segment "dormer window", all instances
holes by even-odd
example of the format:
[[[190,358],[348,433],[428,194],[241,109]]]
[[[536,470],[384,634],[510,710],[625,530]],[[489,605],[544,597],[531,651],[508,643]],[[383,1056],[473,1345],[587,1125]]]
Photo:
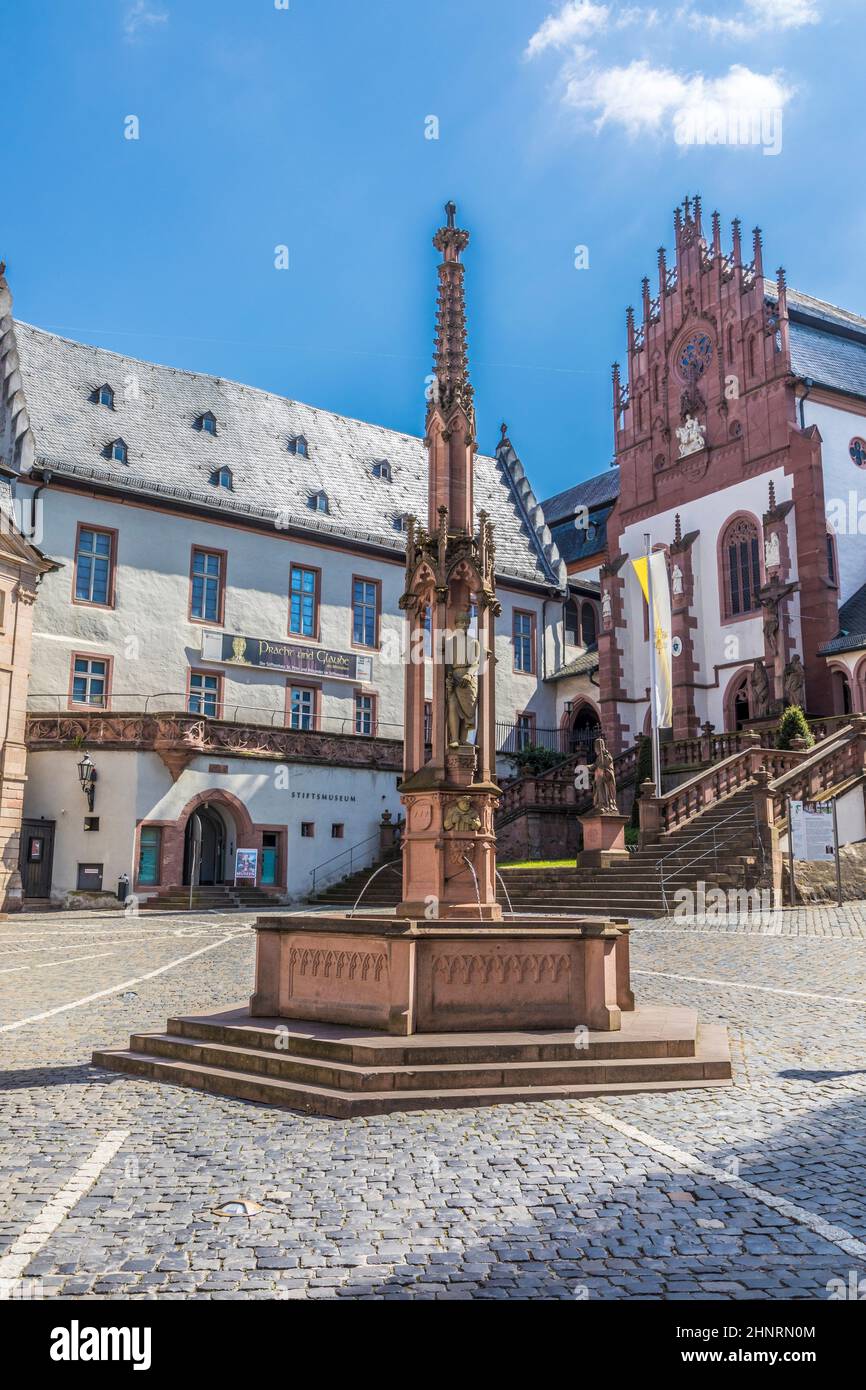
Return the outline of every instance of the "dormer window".
[[[389,460],[379,460],[374,462],[372,471],[374,477],[389,481],[392,480],[391,466]]]
[[[308,505],[312,509],[325,514],[329,513],[329,502],[327,494],[324,490],[320,490],[310,497]]]
[[[299,435],[290,438],[287,446],[290,453],[306,458],[309,456],[309,449],[308,442],[303,435]]]
[[[214,471],[210,476],[210,482],[212,485],[224,488],[231,491],[233,487],[232,471],[227,467],[223,467]]]
[[[126,443],[120,437],[106,446],[104,454],[108,459],[125,464],[128,462],[128,451]]]
[[[194,422],[194,428],[201,432],[214,436],[217,432],[215,416],[209,411],[198,416]]]
[[[408,528],[408,517],[404,514],[400,515],[395,515],[392,519],[392,524],[394,530],[405,534]]]
[[[114,393],[113,388],[106,383],[95,389],[91,394],[91,400],[95,403],[110,409],[114,409]]]

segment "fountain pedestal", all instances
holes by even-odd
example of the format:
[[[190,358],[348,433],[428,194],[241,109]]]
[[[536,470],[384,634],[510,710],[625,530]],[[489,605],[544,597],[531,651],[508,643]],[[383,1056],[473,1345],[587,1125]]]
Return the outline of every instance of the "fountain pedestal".
[[[264,916],[257,920],[256,988],[250,1003],[250,1015],[362,1027],[400,1035],[528,1029],[572,1029],[581,1026],[603,1033],[620,1030],[622,1012],[635,1009],[629,981],[629,927],[624,921],[519,919],[492,926],[476,921],[449,922],[409,921],[371,915],[365,918]]]

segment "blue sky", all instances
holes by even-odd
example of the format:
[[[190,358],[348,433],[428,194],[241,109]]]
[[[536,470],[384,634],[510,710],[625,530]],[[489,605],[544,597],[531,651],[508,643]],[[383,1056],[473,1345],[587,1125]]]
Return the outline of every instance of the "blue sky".
[[[24,0],[3,15],[5,162],[0,240],[19,317],[79,339],[161,362],[225,376],[402,430],[422,433],[425,377],[431,365],[436,257],[429,241],[451,196],[474,237],[467,255],[471,358],[482,450],[491,451],[503,419],[541,497],[606,467],[611,457],[610,363],[624,355],[624,309],[639,300],[641,275],[655,273],[657,246],[672,243],[672,210],[686,193],[701,192],[707,211],[764,228],[766,267],[785,263],[791,285],[866,313],[862,255],[866,232],[860,105],[866,20],[862,0],[729,0],[681,0],[657,5],[521,0],[288,0],[124,0]],[[765,119],[758,144],[731,144],[731,114]],[[706,129],[724,133],[727,143],[683,143]],[[767,154],[777,114],[781,113],[781,151]],[[289,248],[289,270],[276,270],[274,247]],[[575,269],[576,246],[588,247],[589,269]],[[125,139],[125,120],[138,117],[139,139]]]

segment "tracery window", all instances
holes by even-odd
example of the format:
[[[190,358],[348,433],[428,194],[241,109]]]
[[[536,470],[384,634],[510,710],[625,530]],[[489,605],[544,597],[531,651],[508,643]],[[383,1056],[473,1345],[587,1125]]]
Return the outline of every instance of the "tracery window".
[[[726,617],[734,617],[753,612],[760,608],[759,593],[761,582],[759,538],[757,524],[744,516],[734,520],[725,531],[722,546],[724,576]]]

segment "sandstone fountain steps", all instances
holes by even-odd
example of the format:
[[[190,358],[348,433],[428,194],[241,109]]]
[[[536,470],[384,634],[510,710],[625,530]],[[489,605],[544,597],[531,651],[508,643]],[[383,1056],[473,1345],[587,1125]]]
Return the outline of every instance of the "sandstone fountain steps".
[[[392,1038],[358,1029],[250,1017],[243,1010],[204,1018],[170,1019],[165,1033],[132,1035],[129,1050],[95,1052],[94,1063],[117,1071],[239,1099],[334,1118],[407,1110],[574,1098],[727,1084],[731,1074],[729,1047],[724,1027],[698,1024],[694,1011],[680,1008],[650,1008],[625,1016],[621,1031],[578,1034],[578,1047],[574,1032],[426,1035]]]

